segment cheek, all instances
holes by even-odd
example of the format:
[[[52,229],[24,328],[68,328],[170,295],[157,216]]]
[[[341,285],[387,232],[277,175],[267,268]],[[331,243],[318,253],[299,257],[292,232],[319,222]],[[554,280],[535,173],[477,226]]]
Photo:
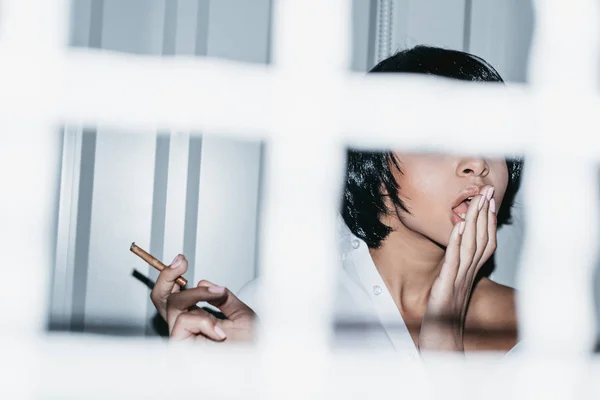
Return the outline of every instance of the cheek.
[[[424,174],[422,179],[417,182],[405,182],[405,186],[401,186],[400,197],[409,210],[410,214],[404,213],[400,213],[402,223],[408,228],[429,237],[437,242],[441,242],[448,237],[452,228],[450,211],[446,203],[439,200],[444,198],[449,189],[446,187],[448,183],[448,179],[439,179],[435,174]]]
[[[430,210],[436,206],[436,199],[440,198],[440,193],[444,193],[444,179],[438,179],[436,175],[432,174],[424,173],[420,174],[420,178],[415,180],[406,179],[400,186],[400,191],[399,196],[412,213],[421,210]]]
[[[509,181],[508,170],[505,163],[501,162],[495,170],[497,171],[494,175],[491,183],[495,188],[495,192],[494,197],[499,207],[501,205],[505,195]]]

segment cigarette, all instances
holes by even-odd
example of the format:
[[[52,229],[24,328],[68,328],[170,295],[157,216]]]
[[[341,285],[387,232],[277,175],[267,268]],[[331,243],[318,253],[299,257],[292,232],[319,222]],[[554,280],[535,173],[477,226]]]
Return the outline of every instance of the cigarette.
[[[138,256],[150,265],[159,271],[161,271],[168,267],[164,264],[153,256],[138,246],[133,242],[129,250]],[[187,280],[181,276],[174,281],[181,286],[187,286]]]

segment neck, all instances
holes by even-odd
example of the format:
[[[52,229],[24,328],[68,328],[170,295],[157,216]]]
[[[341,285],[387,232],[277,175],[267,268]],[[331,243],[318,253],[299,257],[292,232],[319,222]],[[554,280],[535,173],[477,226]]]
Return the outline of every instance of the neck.
[[[445,250],[427,238],[406,228],[403,224],[397,224],[378,249],[370,249],[370,253],[377,268],[405,320],[410,319],[420,320],[425,311],[432,286],[439,273],[444,257]]]

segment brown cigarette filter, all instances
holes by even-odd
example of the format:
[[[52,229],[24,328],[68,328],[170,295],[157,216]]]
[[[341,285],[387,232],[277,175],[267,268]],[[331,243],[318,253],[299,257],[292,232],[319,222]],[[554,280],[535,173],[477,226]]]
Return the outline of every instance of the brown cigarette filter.
[[[159,271],[161,271],[168,267],[164,264],[153,256],[138,246],[133,241],[129,250],[138,256],[150,265]],[[187,286],[187,280],[180,276],[174,281],[181,286]]]

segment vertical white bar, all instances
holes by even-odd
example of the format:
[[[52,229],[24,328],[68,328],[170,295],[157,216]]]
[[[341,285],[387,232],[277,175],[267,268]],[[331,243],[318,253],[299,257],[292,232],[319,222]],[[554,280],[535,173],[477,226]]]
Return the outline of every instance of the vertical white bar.
[[[594,161],[573,158],[564,150],[563,141],[568,140],[574,145],[583,145],[588,134],[597,134],[581,126],[574,128],[573,122],[584,117],[578,113],[579,108],[570,107],[569,93],[583,95],[597,92],[598,48],[598,8],[595,0],[581,0],[566,7],[563,2],[552,0],[536,1],[537,25],[530,71],[530,80],[538,92],[537,143],[526,165],[526,180],[523,185],[528,218],[527,241],[520,278],[523,283],[519,306],[522,337],[527,340],[527,348],[542,353],[580,354],[589,351],[594,337],[594,315],[592,307],[592,274],[596,255],[598,214],[597,178]],[[572,63],[573,46],[579,48],[581,56],[576,63]],[[565,94],[565,98],[545,97],[545,93],[552,94],[559,90]],[[561,323],[559,329],[556,318],[561,314]],[[560,287],[560,297],[556,292]]]
[[[558,0],[535,0],[536,24],[528,79],[536,91],[537,121],[535,146],[528,155],[523,186],[527,217],[526,239],[519,276],[521,290],[518,300],[519,327],[525,353],[538,357],[551,355],[560,356],[572,363],[567,371],[548,376],[528,362],[523,364],[518,383],[521,398],[526,399],[539,396],[532,388],[545,388],[544,398],[576,398],[586,358],[593,348],[595,337],[595,318],[593,298],[593,275],[598,246],[598,219],[597,166],[596,162],[571,156],[562,144],[567,140],[574,146],[584,145],[587,136],[597,134],[594,130],[587,130],[584,124],[573,124],[581,121],[580,109],[586,110],[585,105],[571,105],[570,95],[597,95],[598,81],[598,5],[596,0],[580,0],[567,4]],[[573,54],[578,54],[577,62],[573,62]]]
[[[34,336],[42,333],[46,327],[50,284],[50,273],[55,259],[61,143],[58,127],[53,124],[60,104],[62,54],[67,43],[68,9],[66,0],[5,0],[0,3],[0,53],[2,57],[2,75],[0,84],[3,90],[13,94],[9,107],[16,107],[4,116],[4,122],[13,117],[39,114],[45,117],[32,123],[31,118],[15,123],[6,123],[1,127],[0,150],[0,180],[7,192],[0,200],[0,234],[5,266],[0,286],[0,299],[3,319],[2,342],[9,349],[3,353],[3,364],[11,367],[4,368],[3,391],[16,398],[20,396],[26,398],[32,396],[30,380],[35,373],[39,353],[34,350]],[[11,344],[11,336],[22,340],[20,347]]]
[[[184,240],[187,180],[189,153],[190,135],[186,133],[172,133],[170,137],[167,191],[165,217],[165,232],[163,254],[164,262],[169,263],[175,256],[183,251]]]
[[[529,82],[540,88],[545,88],[555,90],[559,87],[568,91],[576,90],[597,93],[598,51],[600,42],[599,5],[596,0],[578,0],[570,2],[566,5],[564,1],[558,0],[534,0],[536,17],[529,69]],[[573,54],[577,54],[577,62],[573,62]]]
[[[325,2],[313,0],[282,0],[275,3],[274,58],[276,69],[274,124],[275,138],[268,143],[267,154],[263,229],[261,237],[263,282],[261,297],[263,329],[261,333],[261,345],[264,352],[263,365],[264,391],[272,398],[317,398],[321,394],[329,372],[329,342],[331,338],[331,320],[335,293],[334,272],[337,265],[335,223],[341,191],[344,151],[336,139],[340,126],[340,84],[349,69],[351,2],[346,0],[332,0]],[[309,130],[318,141],[308,142],[305,135]],[[289,390],[290,386],[296,388],[292,394]]]
[[[53,124],[53,104],[61,102],[56,97],[60,87],[60,70],[62,52],[67,43],[68,9],[65,1],[29,0],[7,0],[0,3],[0,50],[3,54],[3,74],[7,74],[15,85],[19,85],[21,95],[14,99],[13,107],[23,106],[21,113],[38,107],[49,119],[36,122],[28,122],[3,127],[0,161],[2,174],[7,176],[2,181],[6,188],[10,188],[10,195],[2,197],[0,208],[3,215],[2,244],[7,253],[6,264],[11,266],[0,284],[4,304],[13,306],[4,308],[4,325],[12,327],[3,334],[25,335],[40,332],[45,328],[50,271],[54,260],[55,250],[58,189],[60,169],[60,136],[57,128]],[[22,290],[25,281],[28,289],[25,297]],[[55,77],[51,83],[46,81],[49,76]],[[37,90],[39,97],[31,98]],[[13,305],[19,299],[18,307]]]
[[[2,223],[0,242],[5,256],[3,277],[0,281],[0,299],[2,303],[3,325],[10,329],[3,329],[0,334],[22,336],[30,334],[40,333],[45,329],[50,272],[54,262],[58,203],[58,190],[60,171],[60,136],[57,129],[52,133],[52,128],[42,123],[23,123],[19,124],[2,124],[2,131],[6,132],[0,140],[0,168],[2,176],[2,185],[8,192],[0,199],[0,219]]]
[[[13,94],[10,105],[16,109],[10,116],[26,116],[32,114],[22,110],[36,108],[43,117],[51,120],[57,117],[62,101],[62,70],[63,54],[68,43],[69,9],[67,0],[6,0],[1,2],[0,25],[0,51],[2,55],[2,74],[0,84],[5,92]]]
[[[23,55],[34,56],[45,56],[62,52],[67,41],[69,25],[69,2],[65,0],[3,0],[0,29],[0,36],[2,40],[2,47],[6,50],[14,51]]]

